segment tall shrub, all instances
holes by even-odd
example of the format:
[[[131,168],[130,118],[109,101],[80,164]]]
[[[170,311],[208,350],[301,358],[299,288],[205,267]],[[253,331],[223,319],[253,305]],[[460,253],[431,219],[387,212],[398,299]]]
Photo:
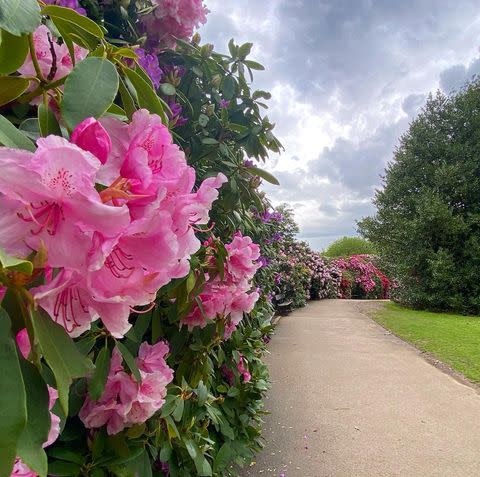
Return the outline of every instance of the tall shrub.
[[[374,216],[362,220],[358,226],[362,235],[373,242],[398,283],[395,295],[400,302],[413,307],[461,311],[467,313],[480,313],[480,285],[477,272],[480,265],[479,221],[480,217],[480,157],[478,153],[480,133],[480,85],[478,81],[474,81],[453,96],[446,96],[440,92],[429,97],[422,111],[402,137],[391,161],[386,170],[383,188],[377,192],[374,200],[377,210]]]

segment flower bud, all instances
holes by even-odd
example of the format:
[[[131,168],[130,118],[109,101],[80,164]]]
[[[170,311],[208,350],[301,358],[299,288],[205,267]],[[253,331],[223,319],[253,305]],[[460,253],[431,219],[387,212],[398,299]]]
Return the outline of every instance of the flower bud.
[[[86,151],[90,152],[98,158],[103,165],[106,162],[112,146],[111,140],[109,135],[99,121],[92,117],[86,119],[79,124],[77,126],[71,134],[70,141]]]

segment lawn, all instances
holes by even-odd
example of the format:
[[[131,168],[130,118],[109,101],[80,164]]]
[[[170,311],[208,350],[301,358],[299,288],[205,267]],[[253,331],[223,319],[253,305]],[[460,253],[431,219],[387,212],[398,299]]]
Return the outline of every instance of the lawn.
[[[473,382],[480,383],[480,317],[465,316],[452,314],[427,312],[407,309],[392,303],[388,303],[382,308],[374,312],[372,316],[376,321],[403,339],[413,344],[419,349],[430,353],[462,374]]]

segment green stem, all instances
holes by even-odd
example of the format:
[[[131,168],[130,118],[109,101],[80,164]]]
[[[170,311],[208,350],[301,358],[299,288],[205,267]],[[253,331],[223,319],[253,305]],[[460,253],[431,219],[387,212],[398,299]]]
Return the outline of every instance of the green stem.
[[[33,34],[29,34],[28,37],[30,53],[33,64],[37,75],[41,82],[45,82],[46,81],[40,68],[36,54],[33,38]]]

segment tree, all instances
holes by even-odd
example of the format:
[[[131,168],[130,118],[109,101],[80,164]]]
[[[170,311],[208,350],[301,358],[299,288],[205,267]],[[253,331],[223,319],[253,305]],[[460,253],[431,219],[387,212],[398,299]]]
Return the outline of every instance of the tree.
[[[480,283],[478,276],[480,261],[480,81],[474,81],[453,96],[446,96],[439,92],[435,95],[430,95],[421,113],[411,124],[408,131],[402,137],[393,159],[387,166],[382,190],[377,191],[374,202],[377,207],[376,215],[360,220],[359,229],[362,236],[373,242],[398,282],[397,299],[407,305],[420,308],[456,310],[466,313],[480,313]]]
[[[344,236],[330,244],[323,254],[325,256],[334,258],[339,257],[348,257],[357,254],[375,254],[375,249],[373,244],[366,240],[359,237],[350,237]]]

